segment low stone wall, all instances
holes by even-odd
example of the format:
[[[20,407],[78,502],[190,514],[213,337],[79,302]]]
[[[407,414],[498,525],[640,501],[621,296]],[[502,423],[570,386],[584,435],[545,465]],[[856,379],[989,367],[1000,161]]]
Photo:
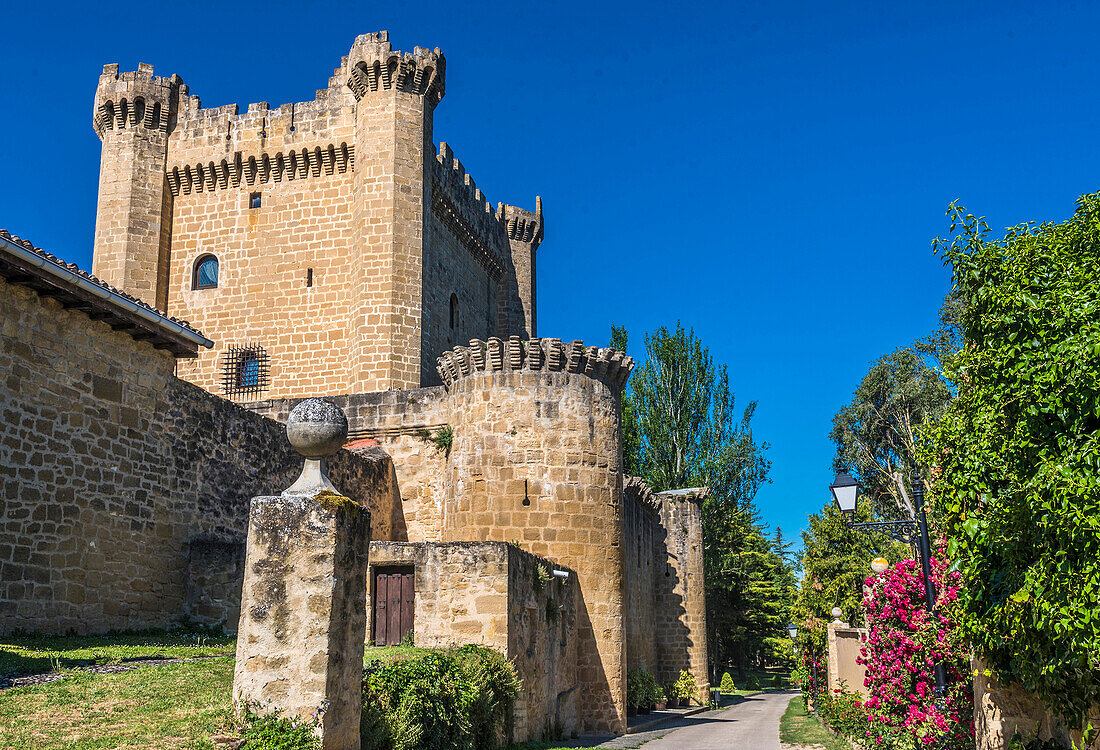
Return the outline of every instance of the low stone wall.
[[[847,692],[861,694],[865,699],[870,697],[870,691],[864,684],[867,674],[866,667],[858,662],[863,645],[868,636],[868,630],[859,628],[848,628],[831,622],[827,629],[827,680],[829,691],[843,689]]]
[[[445,391],[441,386],[408,390],[334,396],[327,398],[342,408],[349,419],[349,436],[352,448],[373,440],[392,457],[399,489],[394,506],[387,510],[372,511],[372,539],[401,542],[442,541],[446,452],[425,438],[448,426],[450,419]],[[279,399],[244,404],[250,410],[284,424],[290,411],[301,399]]]
[[[299,472],[302,459],[290,448],[281,425],[173,377],[173,356],[23,288],[0,281],[0,371],[8,374],[0,383],[0,485],[3,491],[0,524],[0,634],[18,631],[83,633],[168,626],[182,617],[234,629],[239,606],[240,564],[251,497],[284,490]],[[384,494],[382,487],[392,482],[392,470],[384,456],[362,457],[344,451],[333,459],[330,474],[338,488],[361,503]]]
[[[1001,682],[989,672],[987,665],[977,658],[971,662],[974,673],[974,691],[975,707],[974,718],[977,750],[1007,750],[1018,732],[1026,744],[1031,739],[1049,740],[1053,738],[1068,740],[1076,747],[1082,747],[1082,733],[1078,731],[1068,731],[1064,722],[1033,694],[1029,693],[1017,684]],[[1095,706],[1086,722],[1086,726],[1090,723],[1095,727],[1100,727],[1100,706]]]
[[[414,643],[420,647],[441,647],[471,643],[492,647],[511,658],[524,685],[516,709],[516,740],[522,742],[559,734],[567,736],[577,730],[576,682],[576,574],[547,560],[501,542],[418,543],[371,542],[370,569],[411,565],[414,572]],[[368,600],[368,643],[372,642],[371,604]],[[550,574],[553,569],[566,571],[570,576],[563,580]],[[374,578],[372,574],[370,596],[374,597]]]

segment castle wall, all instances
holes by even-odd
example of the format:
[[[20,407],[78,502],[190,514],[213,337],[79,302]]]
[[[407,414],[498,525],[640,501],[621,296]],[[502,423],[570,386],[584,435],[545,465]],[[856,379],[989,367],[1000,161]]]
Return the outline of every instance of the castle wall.
[[[232,616],[239,604],[239,583],[229,584],[239,567],[233,545],[243,545],[250,497],[285,489],[300,469],[302,459],[289,448],[281,426],[173,377],[172,355],[17,286],[0,281],[0,371],[9,374],[0,384],[0,464],[3,468],[0,553],[0,631],[85,632],[166,626],[186,613],[199,621],[236,626]],[[341,453],[333,462],[333,482],[361,502],[382,495],[391,475],[388,462]]]
[[[623,697],[626,659],[623,614],[623,528],[619,393],[629,371],[622,363],[577,342],[566,347],[556,340],[521,342],[515,337],[506,343],[496,340],[447,353],[439,364],[451,400],[454,440],[448,466],[443,540],[514,540],[533,553],[548,556],[578,571],[578,703],[584,707],[581,719],[585,731],[623,731],[625,720]]]
[[[502,542],[414,543],[371,542],[370,557],[372,569],[396,565],[413,565],[415,586],[414,642],[422,648],[468,644],[491,646],[511,659],[524,685],[516,706],[515,738],[518,743],[577,731],[574,581],[572,570],[564,581],[549,572],[561,566]],[[374,613],[368,601],[368,618]],[[372,632],[368,621],[368,643]]]
[[[258,343],[270,357],[270,386],[264,396],[316,395],[325,396],[347,392],[349,363],[355,341],[346,306],[354,288],[353,271],[357,247],[350,216],[345,207],[353,192],[353,173],[336,171],[312,177],[182,195],[175,198],[168,312],[188,320],[201,330],[211,331],[216,347],[193,360],[181,362],[178,375],[213,393],[222,393],[222,369],[229,347]],[[210,252],[218,258],[220,278],[217,288],[192,289],[195,262]],[[260,193],[261,207],[249,208],[250,193]]]
[[[399,491],[398,500],[390,513],[372,511],[372,538],[378,541],[439,542],[443,535],[444,487],[447,452],[428,438],[448,426],[451,414],[446,392],[441,386],[408,390],[334,396],[329,399],[343,409],[349,420],[349,448],[358,451],[359,445],[378,444],[392,459]],[[283,423],[300,399],[281,399],[245,404],[246,408]],[[391,525],[384,529],[376,519],[383,516],[393,519]]]
[[[703,559],[701,501],[674,491],[658,494],[661,529],[658,534],[665,536],[656,546],[658,564],[665,562],[667,575],[656,575],[656,606],[657,677],[661,685],[674,681],[681,671],[686,669],[697,679],[700,701],[705,699],[709,681],[706,629],[705,586]]]
[[[654,508],[647,487],[636,485],[628,488],[624,495],[624,576],[625,582],[624,609],[627,661],[627,670],[641,668],[655,674],[657,670],[656,610],[656,576],[665,574],[663,560],[658,560],[658,540],[664,538],[657,512]]]

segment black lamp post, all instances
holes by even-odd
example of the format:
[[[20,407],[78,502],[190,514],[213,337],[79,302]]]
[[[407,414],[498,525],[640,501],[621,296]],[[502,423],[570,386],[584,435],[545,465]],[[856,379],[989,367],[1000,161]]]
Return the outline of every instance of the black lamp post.
[[[863,528],[881,531],[897,541],[916,546],[920,558],[927,610],[930,615],[934,615],[937,595],[931,576],[930,543],[924,503],[924,492],[923,483],[919,477],[914,478],[911,487],[916,513],[916,520],[907,520],[853,523],[858,493],[858,484],[847,472],[840,472],[830,487],[834,500],[844,516],[845,524],[851,528]],[[935,668],[935,693],[938,702],[946,695],[946,676],[942,664],[936,663]]]
[[[810,656],[813,665],[814,677],[814,694],[812,707],[816,717],[818,711],[816,702],[819,689],[816,662],[811,649]],[[788,633],[793,642],[797,638],[798,630],[796,623],[789,623],[787,626]]]

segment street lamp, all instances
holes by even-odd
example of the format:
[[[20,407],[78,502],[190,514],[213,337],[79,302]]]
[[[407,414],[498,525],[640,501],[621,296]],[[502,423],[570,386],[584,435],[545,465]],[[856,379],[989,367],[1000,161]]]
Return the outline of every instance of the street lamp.
[[[845,517],[849,517],[855,512],[858,489],[858,483],[846,472],[837,473],[834,483],[830,487],[835,502]]]
[[[870,568],[877,575],[884,573],[889,566],[889,561],[882,557],[877,557],[872,560]]]
[[[913,479],[911,487],[917,518],[908,520],[853,523],[859,486],[854,479],[845,472],[839,472],[830,487],[834,500],[844,516],[845,524],[850,528],[861,528],[881,531],[897,541],[917,547],[920,559],[927,611],[934,616],[937,595],[931,574],[929,534],[924,506],[924,486],[919,476]],[[946,692],[946,679],[942,664],[936,664],[935,669],[935,693],[938,700],[942,700]],[[877,573],[876,563],[878,558],[872,564],[872,568]]]
[[[812,706],[815,716],[817,715],[816,696],[819,689],[817,671],[817,667],[812,648],[808,652],[813,666],[814,682],[814,693],[812,702]],[[790,637],[793,641],[797,638],[798,630],[797,626],[794,622],[787,624],[787,630]],[[795,646],[795,651],[797,654],[797,646]]]

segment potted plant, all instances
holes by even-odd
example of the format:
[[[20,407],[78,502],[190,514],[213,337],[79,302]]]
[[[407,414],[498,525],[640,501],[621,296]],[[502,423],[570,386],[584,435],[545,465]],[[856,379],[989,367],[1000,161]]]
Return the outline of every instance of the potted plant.
[[[644,689],[641,676],[641,670],[637,669],[630,669],[627,674],[626,708],[628,717],[633,717],[637,715],[640,705],[644,698]]]
[[[664,710],[668,704],[664,690],[660,686],[655,684],[654,683],[655,699],[655,710]]]

